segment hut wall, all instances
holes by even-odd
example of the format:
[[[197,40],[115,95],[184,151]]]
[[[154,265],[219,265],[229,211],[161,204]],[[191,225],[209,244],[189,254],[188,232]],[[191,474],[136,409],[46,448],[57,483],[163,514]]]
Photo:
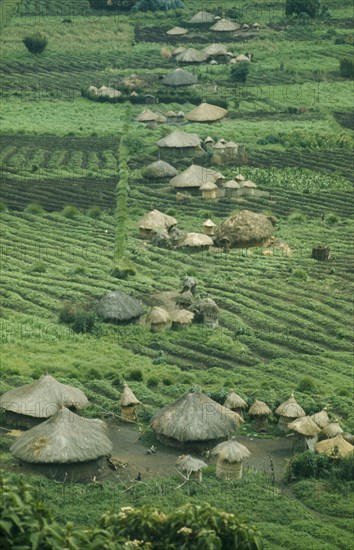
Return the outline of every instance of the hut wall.
[[[226,461],[218,460],[216,466],[216,477],[219,479],[229,480],[240,479],[242,476],[243,465],[242,462],[236,463],[230,463]]]
[[[195,441],[181,442],[173,438],[170,438],[160,434],[156,434],[158,439],[163,445],[176,448],[183,450],[187,454],[192,454],[193,452],[197,453],[202,451],[209,450],[215,446],[223,441],[225,441],[225,437],[215,440]]]
[[[189,478],[191,480],[192,480],[200,482],[202,481],[202,472],[200,469],[199,471],[191,472]]]
[[[258,431],[267,431],[268,425],[268,417],[266,416],[255,416],[252,421],[254,428]]]
[[[49,418],[39,418],[21,414],[10,411],[5,411],[5,421],[7,425],[20,428],[32,428],[43,422]]]
[[[207,191],[202,191],[202,198],[209,199],[215,199],[216,197],[216,191],[214,188],[213,190]]]
[[[63,464],[55,464],[57,463],[49,464],[29,463],[24,461],[20,461],[20,465],[34,472],[43,474],[52,479],[67,483],[91,481],[93,477],[101,474],[106,468],[106,457],[101,457],[95,460],[82,462]]]
[[[279,429],[285,432],[287,432],[289,431],[288,424],[296,419],[297,418],[289,418],[284,416],[280,416],[279,418],[278,425]]]
[[[295,432],[292,444],[292,448],[293,452],[303,452],[309,449],[307,444],[306,437],[301,434]]]
[[[239,408],[235,407],[231,409],[232,411],[237,413],[238,414],[243,418],[243,408]]]
[[[137,419],[136,406],[134,405],[130,405],[132,406],[122,406],[121,409],[121,416],[123,420],[130,422],[135,422]]]

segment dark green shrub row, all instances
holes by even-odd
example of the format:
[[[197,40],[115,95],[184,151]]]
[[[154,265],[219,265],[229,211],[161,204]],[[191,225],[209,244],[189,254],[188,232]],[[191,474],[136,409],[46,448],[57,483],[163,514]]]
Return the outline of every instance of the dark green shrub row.
[[[62,308],[59,314],[59,322],[67,324],[71,327],[74,332],[79,333],[91,333],[95,330],[96,315],[92,303],[76,303],[69,301],[63,302]]]
[[[306,452],[296,455],[291,461],[288,466],[287,477],[289,481],[312,478],[324,478],[333,477],[337,479],[349,481],[354,479],[354,457],[352,456],[342,459],[332,458],[326,455],[313,453],[312,451],[306,451]]]

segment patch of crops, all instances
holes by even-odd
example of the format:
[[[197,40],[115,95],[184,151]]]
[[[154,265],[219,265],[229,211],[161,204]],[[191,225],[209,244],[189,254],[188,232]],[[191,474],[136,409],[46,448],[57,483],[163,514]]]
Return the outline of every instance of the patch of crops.
[[[347,128],[353,130],[354,128],[354,113],[352,112],[334,112],[333,115],[336,120],[342,127]]]

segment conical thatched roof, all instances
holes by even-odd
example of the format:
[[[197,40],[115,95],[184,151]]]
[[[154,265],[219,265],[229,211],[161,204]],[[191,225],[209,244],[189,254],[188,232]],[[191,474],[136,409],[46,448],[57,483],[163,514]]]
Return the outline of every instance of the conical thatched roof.
[[[227,53],[227,48],[223,44],[213,43],[203,49],[204,53],[206,54],[209,59],[209,57],[218,56],[226,56],[228,52]]]
[[[37,418],[47,418],[55,413],[58,407],[63,404],[67,407],[73,407],[80,409],[86,406],[88,401],[84,393],[80,390],[69,385],[58,382],[55,378],[50,375],[42,375],[39,379],[32,383],[11,390],[7,392],[0,397],[0,408],[16,413]]]
[[[184,35],[188,33],[188,29],[187,29],[180,27],[174,27],[166,32],[167,35],[175,36],[179,36]]]
[[[216,225],[211,219],[207,219],[203,224],[203,227],[212,228],[212,227],[216,227]]]
[[[100,420],[83,418],[64,408],[60,408],[55,415],[44,422],[22,434],[12,446],[10,450],[14,457],[27,462],[49,464],[57,463],[62,464],[73,463],[94,460],[111,452],[112,445],[106,434],[106,424]]]
[[[184,473],[189,474],[193,472],[197,472],[204,468],[208,466],[206,463],[189,455],[183,455],[179,456],[175,464],[178,471]]]
[[[238,148],[238,144],[232,141],[227,141],[225,144],[225,148],[228,149],[236,149]]]
[[[127,406],[136,405],[141,403],[136,397],[133,392],[129,387],[126,383],[125,383],[123,392],[120,399],[120,406],[127,407]]]
[[[302,408],[296,401],[293,394],[285,401],[280,405],[279,405],[275,412],[277,415],[282,416],[288,418],[297,418],[301,417],[306,416],[305,412]]]
[[[187,114],[187,120],[191,122],[211,122],[219,120],[223,118],[227,114],[227,110],[217,106],[207,103],[202,103]]]
[[[204,11],[200,11],[193,16],[192,17],[189,22],[192,23],[196,24],[211,23],[214,21],[214,15],[208,12]]]
[[[200,191],[210,191],[216,189],[217,189],[217,185],[215,185],[215,183],[208,181],[210,182],[205,182],[199,187]]]
[[[140,302],[135,298],[120,290],[116,290],[109,293],[101,299],[96,309],[98,315],[107,321],[118,322],[126,322],[141,316],[145,312]]]
[[[115,97],[119,97],[122,95],[121,92],[115,89],[110,87],[103,86],[97,90],[97,95],[104,97],[115,98]]]
[[[186,247],[198,248],[208,246],[212,246],[213,244],[213,240],[208,236],[204,234],[190,232],[192,233],[187,233],[187,234],[181,246]]]
[[[211,452],[212,455],[217,456],[219,460],[231,463],[237,463],[241,462],[250,456],[250,451],[243,445],[237,442],[235,437],[233,437],[229,440],[221,443],[216,446]]]
[[[298,433],[307,437],[312,437],[318,434],[320,430],[316,423],[308,416],[304,416],[299,418],[288,424],[288,428]]]
[[[249,410],[248,412],[249,416],[268,416],[272,414],[271,410],[266,403],[258,400],[256,400],[252,405]]]
[[[176,169],[170,164],[162,160],[159,160],[152,163],[145,168],[144,167],[143,174],[144,176],[151,179],[161,179],[174,177],[178,173]]]
[[[172,322],[176,324],[183,325],[189,325],[192,321],[194,317],[193,313],[185,309],[180,309],[182,310],[176,310],[171,313]]]
[[[162,79],[161,84],[168,86],[176,87],[181,86],[187,86],[196,84],[198,81],[197,77],[191,73],[181,68],[177,68],[172,72],[167,75]]]
[[[232,390],[225,400],[224,406],[227,408],[232,409],[236,408],[243,409],[247,407],[247,403],[237,394]]]
[[[213,149],[220,150],[224,150],[225,148],[225,143],[220,140],[213,145]]]
[[[224,182],[222,185],[223,188],[228,189],[240,189],[241,187],[240,183],[234,180],[231,180]]]
[[[171,323],[171,317],[169,313],[163,308],[155,306],[151,310],[147,316],[146,319],[147,322],[153,325],[156,324],[164,324]]]
[[[325,406],[322,410],[310,416],[310,417],[321,429],[323,428],[330,423],[330,420],[327,412],[327,408]]]
[[[335,437],[330,439],[326,439],[321,441],[316,444],[315,449],[319,454],[325,454],[329,456],[340,457],[342,458],[354,452],[354,446],[349,443],[340,434]]]
[[[157,141],[156,144],[158,147],[171,148],[181,148],[196,147],[200,147],[201,141],[200,137],[196,134],[191,133],[187,133],[179,130],[175,130],[175,131],[163,138]]]
[[[167,117],[163,115],[159,115],[156,119],[156,122],[159,123],[163,123],[167,122]]]
[[[168,215],[163,213],[156,209],[155,209],[144,215],[144,216],[138,223],[139,229],[146,230],[154,230],[163,228],[164,229],[168,229],[178,223],[176,219]]]
[[[201,185],[207,181],[210,181],[214,183],[219,179],[219,174],[213,170],[202,166],[196,165],[192,165],[170,180],[170,185],[174,188],[193,188],[198,187],[199,189]]]
[[[250,63],[251,61],[249,57],[243,54],[239,54],[241,55],[236,56],[235,60],[237,61],[235,62],[246,62]]]
[[[210,30],[220,32],[231,32],[240,29],[241,25],[238,24],[226,19],[221,19],[216,23],[210,27]]]
[[[206,137],[208,138],[205,138],[204,142],[205,144],[210,143],[215,143],[214,139],[210,136]]]
[[[322,433],[327,436],[327,437],[332,438],[343,433],[343,431],[339,424],[339,421],[329,423],[322,428]]]
[[[250,180],[245,180],[243,183],[243,187],[246,188],[253,188],[253,189],[257,188],[257,185],[253,182]]]
[[[216,230],[216,239],[220,241],[225,238],[229,239],[231,246],[238,247],[256,246],[264,244],[272,235],[274,228],[269,218],[261,214],[256,213],[246,210],[232,215],[219,225]]]
[[[146,109],[138,115],[137,120],[140,122],[150,122],[155,121],[161,116],[151,110],[150,109]]]
[[[212,440],[230,436],[234,434],[237,426],[243,423],[243,419],[237,414],[222,406],[200,392],[186,394],[173,403],[165,407],[154,415],[151,424],[155,432],[166,437],[172,438],[181,442],[188,442]]]
[[[187,48],[187,49],[183,51],[176,56],[176,60],[179,62],[186,63],[201,63],[206,61],[207,57],[203,51],[199,51],[194,48]]]
[[[176,49],[172,51],[172,56],[175,57],[181,53],[185,51],[186,51],[187,48],[183,47],[180,47],[176,48]]]
[[[239,173],[235,175],[234,178],[237,181],[242,182],[246,180],[245,176],[243,176],[243,175]]]

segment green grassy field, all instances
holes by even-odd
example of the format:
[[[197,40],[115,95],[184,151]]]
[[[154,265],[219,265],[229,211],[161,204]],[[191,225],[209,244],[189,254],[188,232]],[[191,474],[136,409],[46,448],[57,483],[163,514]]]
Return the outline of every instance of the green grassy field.
[[[239,20],[263,25],[259,35],[251,40],[226,43],[236,53],[253,52],[254,59],[246,85],[234,89],[226,65],[192,67],[200,82],[195,90],[207,99],[217,95],[226,99],[233,116],[215,125],[192,124],[185,130],[246,143],[249,160],[241,167],[215,166],[231,179],[236,170],[257,182],[261,195],[207,202],[196,196],[186,203],[177,202],[166,184],[142,180],[141,169],[158,156],[154,142],[174,129],[172,124],[149,130],[135,120],[143,105],[132,105],[127,144],[130,156],[127,257],[136,266],[136,275],[122,281],[113,277],[116,191],[119,163],[119,142],[123,132],[126,104],[95,103],[81,97],[81,88],[93,83],[109,85],[121,76],[137,72],[163,74],[175,67],[175,61],[161,57],[161,47],[172,49],[179,43],[137,40],[136,26],[179,26],[201,7],[195,0],[187,2],[186,9],[156,14],[103,14],[92,11],[85,0],[76,2],[45,0],[40,6],[33,0],[1,4],[2,52],[0,67],[2,102],[0,117],[1,198],[4,203],[1,216],[2,305],[0,312],[2,373],[0,391],[26,383],[46,372],[83,389],[92,403],[85,413],[90,417],[115,412],[125,379],[144,404],[143,425],[160,406],[197,387],[221,401],[232,387],[248,400],[264,399],[273,409],[293,391],[309,415],[327,404],[347,432],[354,431],[352,345],[353,166],[352,161],[352,82],[339,76],[339,59],[350,55],[351,2],[331,3],[332,18],[303,27],[295,24],[282,28],[284,2],[239,3]],[[295,483],[290,493],[273,487],[267,477],[250,472],[237,484],[216,483],[211,466],[205,484],[190,494],[188,487],[175,492],[176,479],[155,479],[150,490],[140,486],[127,493],[106,482],[98,505],[95,486],[65,486],[65,507],[54,482],[32,477],[59,521],[75,520],[80,526],[92,523],[110,506],[114,492],[117,506],[142,504],[152,500],[168,510],[187,500],[210,501],[228,511],[239,512],[262,530],[266,548],[322,549],[350,547],[349,528],[352,506],[352,487],[313,480]],[[123,289],[149,304],[154,293],[178,289],[185,274],[197,276],[200,295],[213,297],[221,308],[220,327],[214,331],[197,324],[184,331],[154,334],[143,324],[116,327],[98,322],[96,334],[76,334],[57,321],[63,301],[96,300],[115,288]],[[278,219],[275,235],[288,243],[292,252],[289,257],[274,249],[273,256],[264,256],[261,249],[233,250],[229,254],[195,253],[157,248],[140,240],[136,224],[145,212],[155,207],[176,217],[182,230],[199,231],[208,216],[218,223],[237,209],[271,213]],[[37,30],[49,35],[47,50],[37,57],[30,54],[21,43],[24,35]],[[321,242],[331,247],[330,262],[316,262],[310,258],[312,247]],[[158,104],[160,112],[194,107],[182,99],[180,103]],[[61,214],[66,205],[75,205],[81,211],[74,220]],[[5,465],[11,461],[5,437],[0,458]],[[100,219],[89,217],[90,208],[98,206],[103,210]],[[25,210],[33,202],[45,209],[36,215]],[[196,35],[193,47],[203,48],[206,41]],[[133,369],[141,369],[142,381],[133,380]],[[276,418],[271,419],[270,434],[276,434]],[[189,160],[181,159],[175,166],[185,169]],[[233,2],[224,2],[226,11],[236,8]]]

